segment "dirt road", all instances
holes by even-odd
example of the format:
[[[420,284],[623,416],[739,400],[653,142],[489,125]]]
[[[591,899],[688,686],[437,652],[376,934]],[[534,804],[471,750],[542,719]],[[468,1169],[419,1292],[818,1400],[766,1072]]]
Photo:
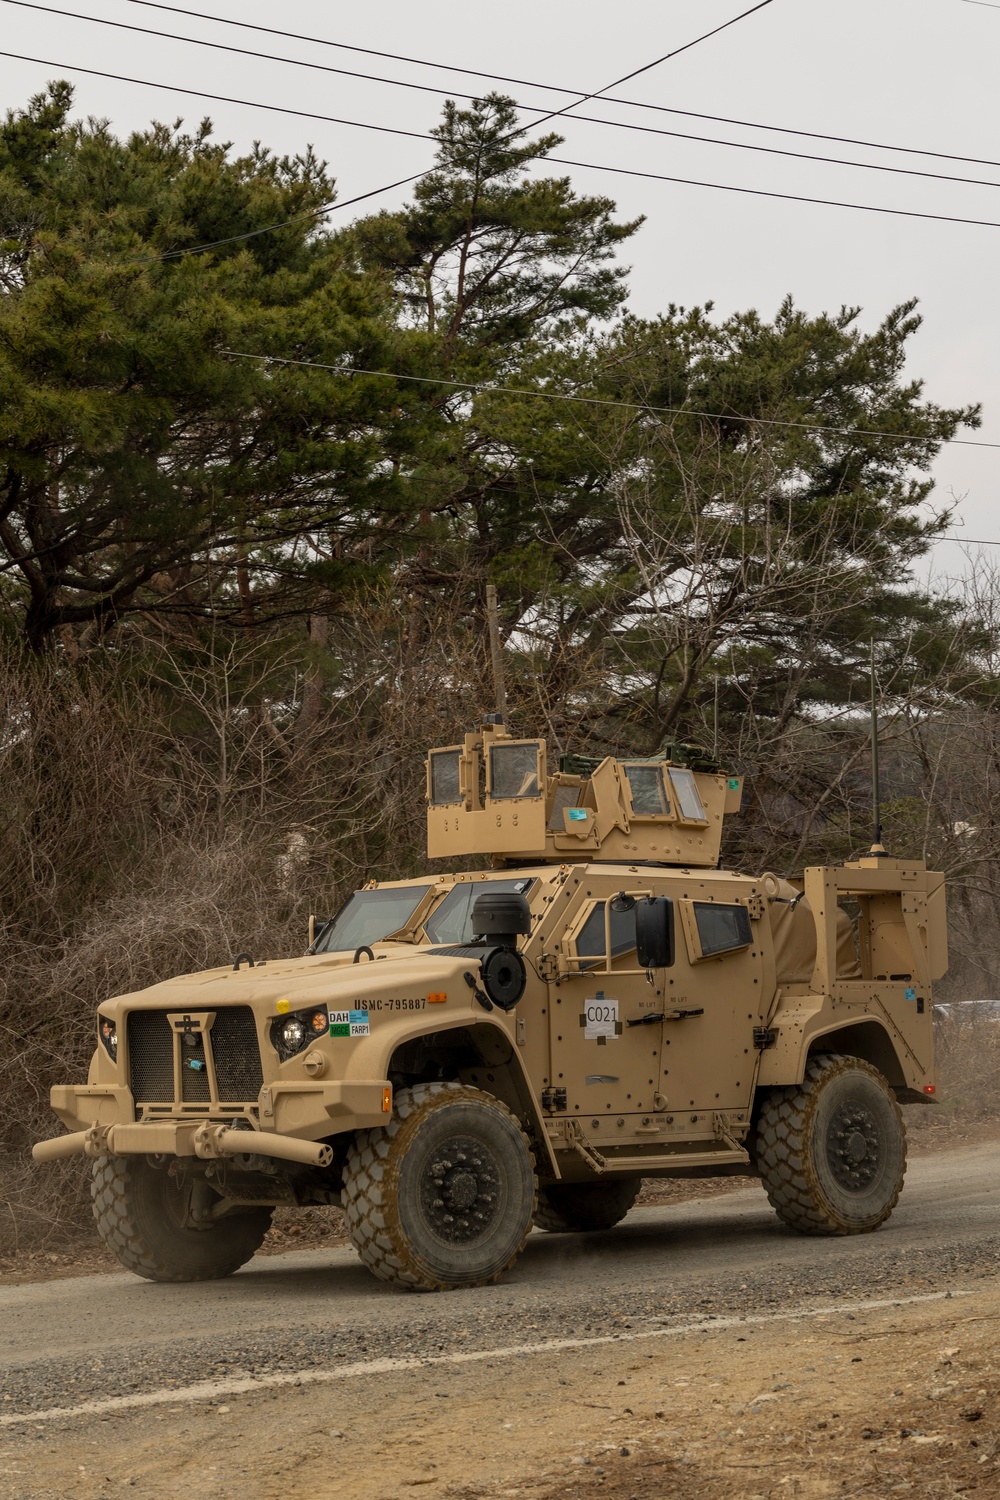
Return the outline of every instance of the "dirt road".
[[[780,1227],[757,1188],[709,1201],[635,1211],[621,1229],[599,1237],[534,1235],[522,1262],[500,1287],[436,1297],[401,1295],[369,1279],[348,1251],[300,1252],[258,1260],[230,1281],[194,1288],[160,1287],[117,1273],[1,1289],[0,1494],[15,1500],[182,1494],[193,1499],[385,1500],[424,1487],[429,1495],[567,1500],[571,1497],[814,1497],[887,1494],[1000,1497],[1000,1257],[1000,1150],[989,1145],[915,1161],[898,1212],[877,1235],[808,1241]]]

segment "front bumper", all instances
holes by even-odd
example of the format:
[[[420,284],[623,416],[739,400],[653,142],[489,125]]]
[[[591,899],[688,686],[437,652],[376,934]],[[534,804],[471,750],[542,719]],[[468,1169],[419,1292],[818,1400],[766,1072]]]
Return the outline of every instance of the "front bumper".
[[[332,1146],[255,1130],[239,1129],[209,1121],[175,1122],[157,1121],[105,1126],[96,1125],[68,1135],[39,1142],[31,1149],[34,1160],[43,1162],[79,1154],[90,1156],[160,1154],[215,1159],[247,1154],[285,1160],[318,1167],[329,1167],[333,1158]]]
[[[33,1150],[35,1160],[44,1161],[76,1154],[161,1154],[207,1157],[248,1153],[319,1165],[329,1159],[330,1149],[319,1144],[331,1135],[384,1125],[392,1110],[392,1090],[387,1080],[332,1080],[328,1082],[276,1084],[263,1088],[251,1113],[238,1111],[240,1129],[234,1129],[237,1111],[230,1109],[214,1113],[212,1109],[157,1112],[158,1117],[135,1120],[135,1105],[129,1089],[113,1085],[55,1085],[50,1092],[52,1108],[72,1134],[37,1143]]]

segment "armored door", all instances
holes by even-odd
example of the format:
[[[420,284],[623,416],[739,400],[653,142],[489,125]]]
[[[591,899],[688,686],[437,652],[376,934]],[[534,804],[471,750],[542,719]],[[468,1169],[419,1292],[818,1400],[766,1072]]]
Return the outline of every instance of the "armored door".
[[[662,1042],[658,1025],[634,1024],[645,1014],[644,1005],[663,991],[662,981],[637,967],[634,898],[619,900],[618,889],[606,878],[588,874],[567,882],[556,926],[550,927],[548,1003],[550,1031],[551,1087],[559,1112],[581,1120],[605,1122],[613,1138],[627,1134],[660,1107],[659,1097]]]
[[[679,1119],[695,1114],[705,1120],[712,1111],[739,1112],[748,1110],[761,1034],[773,988],[773,975],[768,975],[762,928],[763,904],[759,896],[729,884],[692,880],[687,888],[671,890],[674,931],[674,963],[657,973],[655,1005],[645,996],[640,1005],[647,1016],[658,1015],[661,1019],[644,1023],[662,1035],[660,1089],[666,1111]]]

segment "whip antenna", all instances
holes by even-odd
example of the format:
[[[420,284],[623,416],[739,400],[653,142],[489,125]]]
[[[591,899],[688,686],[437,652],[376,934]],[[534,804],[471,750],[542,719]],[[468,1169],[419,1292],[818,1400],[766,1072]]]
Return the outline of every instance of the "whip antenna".
[[[490,644],[491,662],[495,699],[496,712],[500,716],[499,722],[503,723],[506,712],[506,697],[502,643],[500,638],[498,601],[496,585],[487,583],[486,588],[486,609]]]
[[[869,853],[877,857],[887,855],[882,842],[882,833],[880,799],[879,756],[879,731],[876,690],[874,638],[870,642],[870,659],[869,664],[870,686],[872,804],[873,824],[873,842]]]

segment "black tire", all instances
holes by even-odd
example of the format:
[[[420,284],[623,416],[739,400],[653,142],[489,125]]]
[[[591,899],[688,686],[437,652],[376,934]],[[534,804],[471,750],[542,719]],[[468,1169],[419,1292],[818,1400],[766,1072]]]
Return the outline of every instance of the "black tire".
[[[815,1235],[852,1234],[873,1231],[889,1217],[900,1195],[906,1168],[906,1136],[901,1112],[889,1085],[876,1068],[858,1058],[822,1054],[810,1060],[802,1086],[776,1090],[766,1099],[756,1129],[755,1160],[769,1200],[783,1222],[803,1233]]]
[[[531,1230],[536,1198],[535,1166],[530,1144],[514,1115],[495,1097],[459,1083],[433,1083],[397,1090],[393,1119],[384,1127],[358,1132],[348,1153],[343,1194],[345,1218],[353,1242],[364,1264],[381,1280],[414,1290],[442,1290],[494,1283],[517,1259]]]
[[[537,1228],[550,1232],[584,1232],[610,1229],[624,1218],[635,1202],[641,1187],[641,1178],[625,1177],[606,1181],[579,1183],[558,1183],[540,1187],[534,1221]]]
[[[142,1156],[104,1156],[94,1161],[91,1192],[93,1210],[100,1236],[125,1268],[144,1278],[160,1282],[187,1282],[217,1279],[232,1274],[250,1260],[263,1241],[271,1221],[272,1207],[256,1206],[236,1210],[203,1227],[192,1225],[188,1219],[192,1188],[168,1166],[156,1169]]]

